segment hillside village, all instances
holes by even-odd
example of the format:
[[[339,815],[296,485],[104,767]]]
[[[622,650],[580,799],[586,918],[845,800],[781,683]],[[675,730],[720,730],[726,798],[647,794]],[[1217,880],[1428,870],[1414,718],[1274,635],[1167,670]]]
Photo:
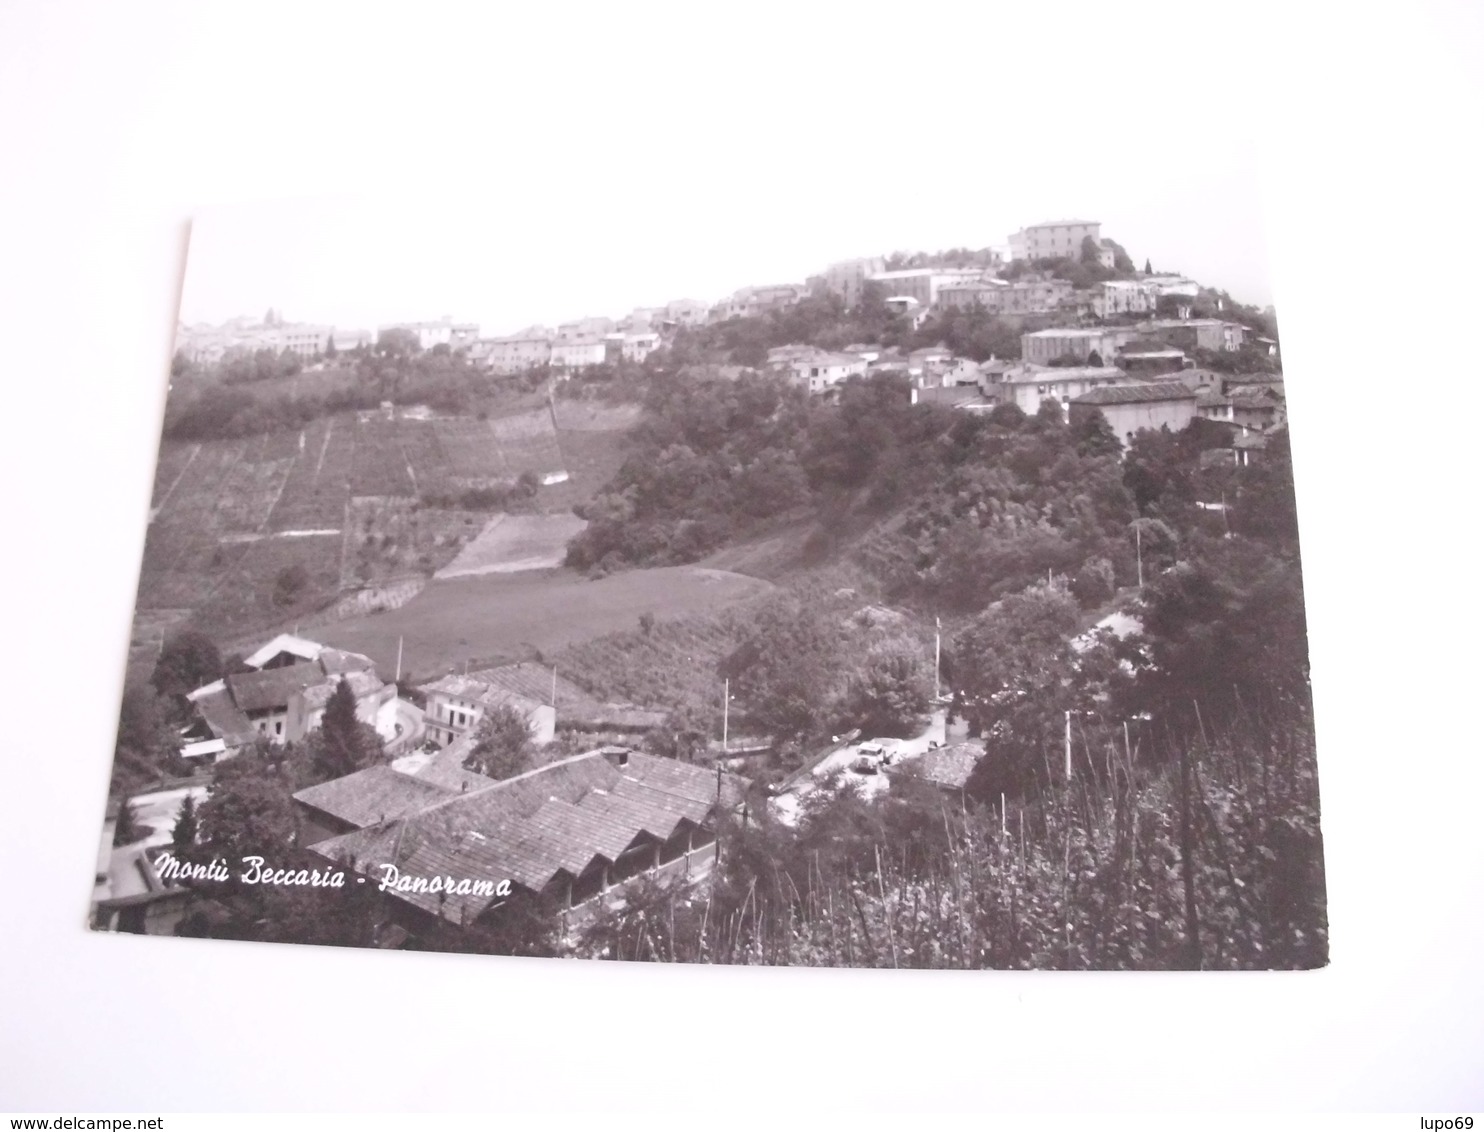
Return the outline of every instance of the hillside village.
[[[1191,279],[1135,262],[1091,220],[1022,228],[1000,247],[874,257],[833,264],[801,283],[744,287],[712,305],[689,299],[495,337],[450,318],[356,330],[265,319],[180,328],[95,904],[99,929],[512,953],[734,962],[1003,966],[1308,966],[1322,961],[1325,931],[1287,420],[1275,318]],[[351,884],[346,891],[277,893],[207,877],[209,863],[255,852]],[[920,911],[953,869],[957,896]],[[1255,855],[1234,863],[1225,846],[1244,837]],[[1088,878],[1068,887],[1076,854]]]

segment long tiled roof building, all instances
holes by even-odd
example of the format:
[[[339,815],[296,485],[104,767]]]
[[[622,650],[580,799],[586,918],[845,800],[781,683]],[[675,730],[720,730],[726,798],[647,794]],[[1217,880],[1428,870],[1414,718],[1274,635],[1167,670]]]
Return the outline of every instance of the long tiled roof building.
[[[299,792],[294,800],[317,819],[319,829],[358,827],[310,845],[310,852],[375,880],[399,879],[387,890],[403,907],[410,930],[417,930],[419,916],[467,926],[496,911],[504,897],[491,893],[447,892],[447,887],[415,884],[433,878],[510,883],[510,891],[522,890],[561,910],[583,904],[622,882],[645,873],[685,872],[710,864],[719,816],[742,805],[748,780],[703,767],[616,747],[607,747],[558,761],[510,779],[495,781],[471,774],[458,788],[380,766]]]

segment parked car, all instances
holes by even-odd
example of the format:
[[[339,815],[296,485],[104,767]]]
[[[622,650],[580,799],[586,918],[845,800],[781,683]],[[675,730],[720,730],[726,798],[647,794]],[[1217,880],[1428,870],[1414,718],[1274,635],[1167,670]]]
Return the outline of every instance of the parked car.
[[[851,769],[856,772],[862,774],[869,774],[873,775],[879,773],[879,768],[877,762],[871,757],[866,755],[862,755],[855,759],[851,765]]]

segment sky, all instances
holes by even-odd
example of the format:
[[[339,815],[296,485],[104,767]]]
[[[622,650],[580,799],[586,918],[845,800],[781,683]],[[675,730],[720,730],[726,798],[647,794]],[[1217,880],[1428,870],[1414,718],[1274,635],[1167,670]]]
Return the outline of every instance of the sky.
[[[1236,163],[1215,159],[1187,164],[1166,189],[1112,167],[1098,177],[1067,180],[1054,154],[1008,184],[955,171],[975,187],[917,185],[914,200],[895,185],[844,180],[827,188],[770,186],[752,170],[723,171],[708,185],[676,180],[551,186],[537,199],[518,191],[496,196],[323,197],[220,206],[197,215],[192,227],[181,313],[186,322],[215,322],[272,308],[290,319],[350,328],[445,316],[479,323],[489,335],[596,314],[615,316],[682,297],[714,301],[743,285],[800,281],[838,259],[908,250],[1005,244],[1012,229],[1040,221],[1073,217],[1101,220],[1104,234],[1126,246],[1137,265],[1182,272],[1260,306],[1269,303],[1258,190]]]
[[[1239,23],[1211,49],[1172,55],[1142,26],[1091,11],[1068,36],[1048,17],[1006,13],[950,36],[924,20],[876,18],[866,9],[851,21],[759,4],[746,22],[701,24],[684,43],[595,8],[575,39],[549,13],[508,14],[487,30],[487,54],[446,36],[420,43],[439,24],[409,25],[407,50],[447,54],[447,115],[410,114],[392,84],[340,109],[355,122],[354,144],[336,148],[337,119],[273,125],[267,136],[246,102],[234,121],[194,119],[192,106],[174,106],[180,135],[218,152],[240,134],[241,189],[226,201],[197,196],[181,315],[189,323],[279,310],[286,318],[352,328],[446,316],[479,323],[486,336],[689,297],[712,302],[747,284],[802,281],[834,260],[891,252],[999,245],[1023,225],[1071,217],[1098,220],[1140,265],[1182,272],[1260,306],[1272,301],[1265,253],[1260,153],[1252,139],[1261,114],[1236,102],[1262,72]],[[300,197],[253,194],[260,160],[292,162]]]

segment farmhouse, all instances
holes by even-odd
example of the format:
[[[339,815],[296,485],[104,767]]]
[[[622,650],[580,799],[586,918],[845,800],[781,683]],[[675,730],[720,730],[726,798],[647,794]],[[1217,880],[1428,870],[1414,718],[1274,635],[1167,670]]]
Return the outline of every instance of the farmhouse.
[[[338,684],[344,680],[357,700],[357,718],[374,727],[383,708],[395,698],[395,686],[384,684],[376,674],[373,662],[366,656],[329,647],[288,634],[280,634],[244,660],[249,672],[232,674],[186,694],[195,718],[183,737],[182,755],[209,761],[229,757],[261,736],[274,743],[297,742],[319,727],[327,702]]]
[[[473,732],[486,709],[500,704],[514,707],[530,719],[534,742],[545,743],[552,740],[556,729],[584,732],[644,732],[665,722],[666,713],[626,704],[600,702],[583,688],[555,672],[550,666],[534,662],[520,662],[447,677],[423,688],[428,698],[425,719],[428,736],[442,748]]]
[[[553,740],[555,728],[554,707],[486,678],[485,672],[471,675],[450,675],[422,688],[427,697],[425,724],[427,735],[440,746],[447,746],[463,735],[473,732],[487,713],[501,707],[509,707],[520,713],[528,722],[533,742],[544,744]]]
[[[508,890],[533,897],[560,911],[580,906],[643,874],[690,875],[713,864],[718,818],[742,805],[749,782],[740,777],[619,747],[605,747],[552,763],[521,775],[416,806],[424,788],[409,781],[401,800],[409,806],[401,816],[369,821],[359,829],[312,844],[309,852],[372,879],[384,879],[389,865],[400,878],[451,877],[470,881],[470,889],[495,887],[508,880]],[[502,896],[485,891],[433,891],[430,884],[389,887],[399,924],[414,934],[441,920],[462,927],[497,913]],[[359,799],[370,788],[385,805],[384,785],[353,785],[342,794],[329,782],[301,803],[323,813],[334,807],[351,824],[369,817]]]

